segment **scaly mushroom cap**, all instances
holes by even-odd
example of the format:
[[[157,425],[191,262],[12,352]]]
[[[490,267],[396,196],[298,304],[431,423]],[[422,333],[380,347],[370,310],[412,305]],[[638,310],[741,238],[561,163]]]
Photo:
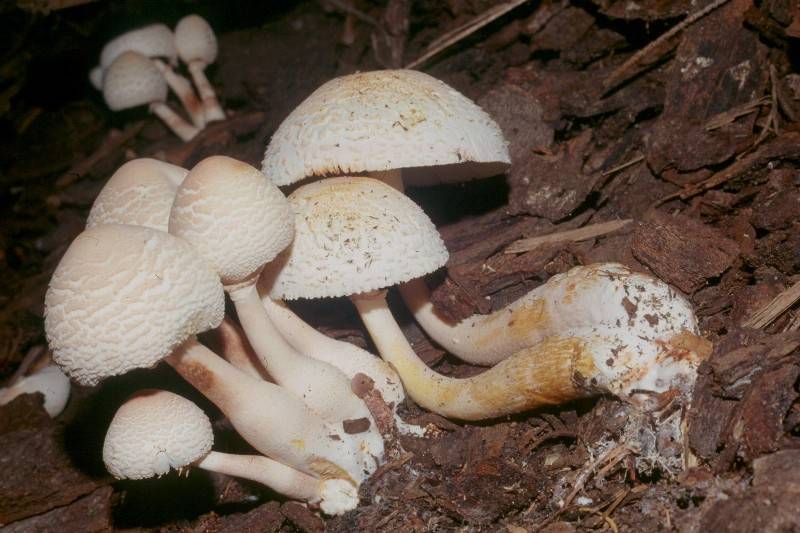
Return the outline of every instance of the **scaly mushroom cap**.
[[[73,241],[54,272],[45,297],[45,330],[54,360],[69,375],[81,384],[92,385],[107,377],[123,374],[131,369],[152,367],[191,336],[218,326],[224,315],[224,293],[218,277],[205,260],[186,242],[169,234],[144,227],[125,225],[101,225],[86,230]]]
[[[166,99],[168,88],[165,80],[151,60],[139,53],[129,51],[118,56],[106,71],[103,83],[103,95],[108,106],[113,112],[156,102],[162,102]]]
[[[161,231],[167,232],[171,206],[178,187],[188,173],[184,168],[154,159],[142,158],[129,161],[120,167],[107,182],[96,199],[87,219],[87,229],[102,224],[125,224],[149,227]]]
[[[175,44],[181,59],[187,63],[196,60],[200,60],[207,64],[213,63],[217,57],[218,49],[217,40],[213,30],[207,21],[198,15],[193,14],[183,17],[177,24],[175,30]]]
[[[309,177],[404,169],[403,178],[407,184],[427,184],[434,175],[441,181],[453,182],[503,173],[510,163],[508,149],[500,128],[491,117],[471,100],[444,83],[424,73],[410,70],[386,70],[354,74],[333,79],[316,90],[287,117],[273,136],[264,156],[262,171],[279,185],[287,185]],[[433,174],[424,167],[448,165]]]
[[[100,57],[100,67],[105,70],[113,63],[115,59],[125,52],[130,51],[137,52],[147,57],[161,57],[168,58],[173,64],[178,56],[173,32],[166,25],[158,23],[145,26],[125,33],[108,42],[102,49]]]
[[[293,236],[293,217],[290,205],[280,190],[255,168],[235,159],[223,156],[213,156],[203,160],[194,167],[179,187],[173,204],[169,222],[169,231],[191,243],[216,269],[225,286],[232,286],[255,278],[264,266],[289,245]]]
[[[380,289],[430,273],[447,263],[448,253],[434,225],[421,209],[405,195],[378,180],[367,178],[343,177],[323,180],[300,187],[288,197],[295,214],[295,237],[287,257],[274,262],[265,278],[272,277],[271,297],[285,299],[331,297],[355,294]]]
[[[180,469],[202,458],[210,452],[213,441],[213,433],[210,421],[203,411],[192,402],[171,392],[160,390],[146,390],[138,393],[124,403],[115,414],[106,435],[103,450],[103,459],[107,469],[117,479],[142,479],[165,474],[172,468]]]

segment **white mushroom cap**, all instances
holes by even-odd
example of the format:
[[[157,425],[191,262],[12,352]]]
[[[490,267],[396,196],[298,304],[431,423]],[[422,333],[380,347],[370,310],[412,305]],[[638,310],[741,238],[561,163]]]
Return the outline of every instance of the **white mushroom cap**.
[[[188,243],[174,236],[149,228],[126,225],[101,225],[86,230],[73,241],[54,272],[45,297],[45,330],[54,360],[69,375],[81,384],[92,385],[107,377],[122,374],[132,369],[153,366],[191,336],[218,326],[224,316],[224,293],[218,276]]]
[[[166,25],[158,23],[145,26],[125,33],[111,40],[103,47],[100,57],[100,67],[105,70],[113,63],[115,59],[125,52],[130,51],[137,52],[147,57],[164,57],[175,63],[177,56],[174,33]]]
[[[143,55],[136,52],[126,52],[117,57],[108,68],[104,77],[103,92],[104,98],[109,108],[113,111],[122,110],[156,102],[162,102],[166,99],[168,88],[165,80],[152,61]]]
[[[217,57],[218,49],[217,40],[212,28],[206,20],[198,15],[192,14],[184,17],[177,23],[175,30],[175,43],[180,58],[187,63],[198,60],[208,64],[213,63]]]
[[[142,479],[165,474],[172,468],[180,469],[204,457],[210,452],[213,442],[213,433],[210,421],[203,411],[192,402],[171,392],[160,390],[146,390],[138,393],[124,403],[115,414],[107,432],[103,449],[103,459],[107,469],[115,478]]]
[[[212,156],[198,163],[189,173],[178,189],[168,224],[170,232],[188,241],[216,268],[225,286],[235,285],[250,279],[254,281],[264,265],[289,245],[293,236],[293,215],[289,204],[282,192],[254,167],[229,157]]]
[[[268,275],[274,275],[271,294],[273,298],[293,299],[343,296],[376,290],[422,276],[446,264],[448,253],[433,223],[417,205],[402,193],[378,180],[367,178],[343,177],[323,180],[302,186],[288,197],[295,214],[295,237],[285,264],[276,260]]]
[[[503,173],[510,163],[507,144],[499,127],[491,117],[471,100],[444,83],[424,73],[410,70],[385,70],[354,74],[333,79],[316,90],[287,117],[273,136],[264,156],[262,171],[279,185],[288,185],[308,177],[403,169],[403,177],[407,184],[430,184],[432,180],[454,182]],[[425,167],[450,165],[434,173]]]
[[[178,187],[189,171],[184,168],[151,158],[138,158],[130,161],[121,166],[111,177],[100,192],[93,205],[87,220],[87,229],[102,224],[126,224],[144,226],[167,232],[170,210]]]
[[[44,397],[44,408],[51,417],[55,417],[62,412],[68,400],[70,392],[70,384],[69,379],[60,369],[57,365],[50,364],[38,371],[21,379],[9,387],[0,389],[0,405],[5,405],[21,394],[41,393]]]

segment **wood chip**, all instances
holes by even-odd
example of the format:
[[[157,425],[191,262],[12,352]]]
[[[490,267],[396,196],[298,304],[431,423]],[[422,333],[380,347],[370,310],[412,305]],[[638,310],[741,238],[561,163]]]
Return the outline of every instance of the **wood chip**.
[[[508,254],[528,252],[544,244],[548,244],[564,242],[579,242],[610,233],[622,228],[630,223],[633,219],[624,219],[595,224],[572,230],[518,240],[507,247],[504,253]]]
[[[749,318],[743,324],[743,326],[758,329],[766,327],[798,301],[800,298],[800,281],[793,285],[782,292],[766,305],[758,310]]]

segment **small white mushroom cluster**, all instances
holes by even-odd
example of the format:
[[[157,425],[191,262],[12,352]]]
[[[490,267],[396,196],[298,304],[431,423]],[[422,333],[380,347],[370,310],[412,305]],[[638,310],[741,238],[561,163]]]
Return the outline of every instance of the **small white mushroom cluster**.
[[[191,464],[259,481],[288,496],[318,504],[325,513],[340,514],[357,506],[359,485],[384,461],[384,438],[364,402],[351,391],[351,380],[365,374],[385,401],[396,409],[407,394],[424,408],[462,421],[488,419],[597,394],[611,393],[646,411],[661,410],[658,395],[689,395],[699,362],[708,351],[688,302],[662,282],[617,264],[584,265],[554,278],[503,310],[451,325],[434,314],[422,277],[446,264],[448,253],[430,218],[400,190],[407,174],[417,184],[488,176],[504,170],[509,162],[505,141],[496,123],[478,105],[443,83],[417,71],[356,73],[324,84],[284,121],[268,146],[262,171],[228,157],[210,156],[189,171],[151,159],[132,160],[114,174],[96,200],[85,230],[71,245],[54,273],[46,296],[45,328],[55,361],[77,382],[89,384],[164,360],[221,409],[239,433],[262,455],[242,459],[211,452],[211,431],[206,417],[186,400],[165,392],[143,392],[122,407],[109,430],[104,453],[109,470],[118,477],[146,477]],[[337,297],[346,295],[353,301],[382,358],[319,333],[294,314],[280,299]],[[473,378],[457,379],[437,374],[417,356],[393,318],[385,299],[386,289],[397,284],[418,320],[434,339],[467,361],[495,365]],[[259,361],[210,351],[195,336],[221,324],[227,291],[242,328]],[[371,174],[320,179],[298,187],[287,199],[276,186],[331,174]],[[420,434],[421,430],[403,422],[395,415],[398,430]]]
[[[101,52],[99,65],[90,71],[89,78],[94,87],[103,92],[104,99],[111,110],[118,111],[146,105],[178,136],[186,142],[192,138],[210,122],[225,119],[225,114],[204,72],[205,67],[214,62],[218,51],[216,36],[207,21],[197,14],[184,16],[177,24],[174,32],[164,24],[152,24],[122,34],[107,43]],[[172,90],[180,101],[190,119],[191,125],[166,104],[168,89]],[[189,81],[174,70],[179,58],[185,63],[199,94],[199,100]]]

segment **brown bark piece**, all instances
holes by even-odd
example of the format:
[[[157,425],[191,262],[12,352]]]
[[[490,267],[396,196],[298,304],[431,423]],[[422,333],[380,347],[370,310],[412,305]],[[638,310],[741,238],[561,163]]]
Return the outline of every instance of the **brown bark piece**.
[[[27,533],[31,532],[44,533],[55,533],[78,532],[84,533],[105,532],[112,529],[112,513],[111,509],[113,489],[107,486],[99,488],[90,494],[69,505],[35,516],[9,524],[2,528],[4,533]]]
[[[186,530],[193,533],[273,533],[278,531],[285,521],[285,517],[281,514],[280,503],[272,501],[257,507],[246,513],[239,513],[221,516],[213,512],[203,516],[195,523],[193,528]]]
[[[300,530],[305,533],[322,533],[325,529],[325,525],[322,519],[303,505],[297,502],[287,502],[280,506],[280,512]]]
[[[727,238],[719,231],[683,215],[672,216],[656,211],[651,211],[646,221],[642,221],[634,233],[632,245],[632,252],[635,257],[649,268],[660,278],[687,293],[692,293],[704,286],[707,280],[720,275],[731,265],[739,254],[739,248],[735,241]]]

